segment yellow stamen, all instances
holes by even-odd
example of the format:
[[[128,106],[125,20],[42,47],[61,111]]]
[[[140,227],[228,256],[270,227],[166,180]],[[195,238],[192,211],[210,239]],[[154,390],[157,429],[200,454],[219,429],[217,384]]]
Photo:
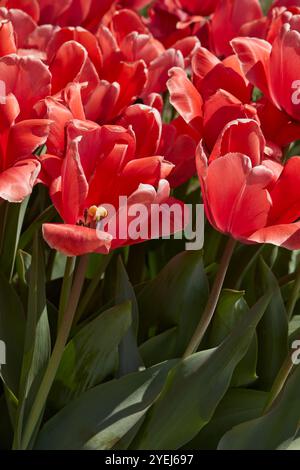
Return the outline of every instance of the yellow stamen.
[[[108,216],[108,212],[107,211],[104,207],[100,206],[98,207],[94,205],[95,206],[91,206],[88,210],[88,215],[93,221],[98,222],[102,220]]]

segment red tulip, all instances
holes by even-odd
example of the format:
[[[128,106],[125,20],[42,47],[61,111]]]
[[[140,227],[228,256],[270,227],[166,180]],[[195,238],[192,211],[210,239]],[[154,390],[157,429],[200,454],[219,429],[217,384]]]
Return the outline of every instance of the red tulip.
[[[209,0],[205,1],[199,0],[163,0],[159,2],[155,2],[149,12],[149,27],[155,38],[159,40],[167,47],[172,47],[177,42],[183,39],[194,35],[201,36],[201,31],[207,27],[207,20],[205,16],[213,12],[218,0]]]
[[[37,59],[29,58],[21,58],[13,54],[0,58],[0,81],[5,84],[4,90],[5,94],[0,103],[0,198],[13,202],[20,202],[31,192],[40,170],[40,164],[38,160],[33,154],[38,147],[46,142],[49,133],[50,121],[42,119],[32,119],[32,109],[36,102],[47,95],[50,91],[50,75],[45,65]],[[35,81],[31,80],[34,75]]]
[[[203,137],[206,145],[210,149],[212,148],[221,131],[227,123],[235,119],[242,118],[252,118],[257,119],[257,113],[255,109],[252,105],[244,103],[230,93],[222,89],[217,91],[204,102],[203,97],[196,87],[187,77],[183,70],[174,68],[170,72],[171,77],[168,83],[168,87],[170,94],[170,101],[180,115],[184,120],[198,135],[198,139]],[[198,85],[200,78],[199,74],[194,83]],[[223,76],[221,72],[220,77],[226,77],[226,72]]]
[[[240,31],[243,25],[249,22],[260,19],[263,15],[260,5],[259,0],[220,0],[211,21],[211,41],[214,52],[219,56],[226,56],[232,54],[232,49],[230,45],[230,41],[237,36],[240,35]]]
[[[262,134],[256,122],[247,120],[233,122],[227,126],[217,143],[208,162],[206,155],[200,144],[197,156],[197,167],[207,215],[210,222],[216,229],[244,243],[269,243],[292,249],[300,249],[300,226],[299,222],[300,208],[299,186],[300,180],[300,157],[295,157],[289,160],[285,167],[270,160],[264,160],[265,142]]]
[[[27,120],[15,123],[19,110],[18,102],[16,100],[15,96],[10,93],[5,99],[5,104],[0,104],[0,198],[12,202],[20,202],[31,193],[34,184],[40,171],[40,164],[37,158],[33,154],[38,147],[46,142],[49,131],[50,122],[46,120]]]
[[[166,203],[165,210],[172,201],[169,197],[170,189],[164,178],[168,176],[174,167],[159,156],[143,158],[135,158],[136,146],[134,133],[119,126],[109,126],[99,127],[93,124],[87,125],[83,122],[77,121],[70,125],[68,129],[69,139],[65,158],[62,160],[50,155],[44,156],[44,170],[51,182],[50,187],[50,195],[65,224],[47,224],[43,226],[44,237],[50,246],[70,256],[93,252],[106,252],[112,248],[143,241],[143,238],[132,239],[128,234],[121,238],[118,232],[114,234],[97,230],[94,217],[96,213],[103,214],[99,217],[110,220],[106,208],[109,204],[114,206],[118,215],[137,203],[144,204],[147,209],[148,217],[144,222],[147,226],[150,215],[151,204]],[[128,208],[120,207],[119,196],[128,196]],[[162,233],[160,227],[155,227],[157,236]],[[178,221],[173,224],[178,227]],[[150,237],[147,232],[146,240]],[[153,187],[158,187],[157,192]]]
[[[265,95],[278,109],[283,111],[296,120],[300,120],[299,93],[299,79],[300,55],[298,46],[300,38],[299,20],[300,16],[294,16],[289,23],[284,24],[279,35],[274,41],[272,45],[265,41],[253,38],[237,38],[232,41],[233,46],[242,64],[245,73],[250,82],[260,89]]]

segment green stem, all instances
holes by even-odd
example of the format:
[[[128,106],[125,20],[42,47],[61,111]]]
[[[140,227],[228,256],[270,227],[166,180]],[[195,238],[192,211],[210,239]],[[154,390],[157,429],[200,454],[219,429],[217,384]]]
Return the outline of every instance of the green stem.
[[[73,322],[74,317],[79,301],[85,278],[85,276],[88,264],[88,256],[84,256],[80,260],[69,299],[68,305],[62,320],[55,345],[43,379],[30,412],[24,432],[21,448],[23,449],[27,449],[30,443],[38,422],[43,412],[46,402],[57,372],[70,332]]]
[[[223,285],[230,261],[232,257],[236,243],[236,241],[230,238],[225,249],[220,265],[218,272],[215,279],[207,305],[196,330],[182,358],[186,358],[196,352],[210,324],[214,314],[219,298]]]
[[[288,318],[290,321],[293,315],[296,304],[299,298],[300,288],[300,263],[297,269],[296,274],[295,281],[292,293],[287,306],[287,312]]]
[[[105,257],[102,262],[95,276],[94,276],[80,302],[75,316],[74,322],[74,326],[77,325],[86,309],[96,290],[107,267],[111,260],[113,255],[109,254],[110,255],[104,255]]]
[[[287,358],[285,360],[276,378],[270,393],[270,396],[264,410],[264,414],[266,414],[271,408],[283,389],[290,374],[294,366],[291,355],[289,354]]]
[[[66,309],[67,303],[70,296],[75,266],[76,264],[76,257],[67,257],[65,270],[62,287],[61,292],[59,305],[58,322],[58,329],[59,329],[62,322],[63,316]]]

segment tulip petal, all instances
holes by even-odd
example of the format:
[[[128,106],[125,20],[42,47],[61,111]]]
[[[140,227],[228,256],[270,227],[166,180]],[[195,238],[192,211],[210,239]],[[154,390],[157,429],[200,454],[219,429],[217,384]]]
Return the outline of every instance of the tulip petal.
[[[197,90],[187,77],[185,71],[179,68],[173,68],[170,72],[170,78],[167,85],[170,95],[170,101],[176,110],[182,117],[186,123],[190,124],[197,132],[201,133],[202,123],[202,115],[203,117],[202,108],[203,102],[202,98]]]
[[[37,159],[32,159],[28,158],[28,159],[21,160],[11,167],[1,173],[0,174],[0,198],[1,198],[10,202],[17,203],[21,202],[30,194],[35,183],[40,170],[40,164]]]
[[[0,80],[4,81],[6,85],[6,91],[7,95],[11,93],[16,97],[20,106],[20,111],[19,120],[31,117],[33,108],[36,103],[50,94],[51,75],[47,67],[38,59],[30,57],[20,57],[14,54],[0,58]],[[33,81],[32,77],[36,77]]]
[[[253,167],[260,164],[265,150],[266,142],[259,126],[257,122],[253,120],[246,120],[240,119],[231,122],[225,126],[216,143],[210,157],[210,162],[221,156],[231,153],[241,153],[248,156],[251,160]]]
[[[112,237],[108,234],[85,227],[73,225],[61,224],[43,224],[43,235],[45,240],[51,248],[56,250],[67,256],[80,256],[91,253],[98,253],[107,254],[110,249]]]

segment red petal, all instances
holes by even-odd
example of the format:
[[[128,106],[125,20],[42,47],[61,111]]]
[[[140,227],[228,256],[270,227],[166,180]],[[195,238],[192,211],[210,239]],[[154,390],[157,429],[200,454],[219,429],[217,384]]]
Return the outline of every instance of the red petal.
[[[7,94],[12,93],[17,98],[21,110],[19,119],[26,119],[32,115],[32,110],[34,106],[39,100],[44,98],[50,94],[50,90],[51,76],[48,69],[40,60],[29,57],[20,57],[16,55],[9,55],[0,59],[0,80],[4,81],[6,85],[6,90]],[[36,77],[33,81],[32,77]]]
[[[212,149],[220,133],[227,124],[228,123],[236,119],[255,119],[257,115],[256,110],[251,106],[245,105],[239,100],[229,93],[223,90],[220,90],[212,96],[204,105],[204,119],[203,123],[204,127],[204,136],[205,142],[209,149]]]
[[[87,83],[87,87],[82,93],[87,95],[96,87],[99,82],[99,78],[95,68],[88,56],[86,49],[81,45],[74,41],[70,41],[63,44],[58,51],[53,61],[50,66],[50,70],[52,74],[52,95],[64,89],[70,82]]]
[[[270,193],[272,200],[272,208],[269,217],[268,225],[287,224],[294,222],[300,217],[300,195],[299,191],[300,183],[300,157],[292,157],[286,164],[279,178]]]
[[[40,170],[40,165],[37,159],[33,159],[20,160],[15,165],[0,173],[0,198],[14,203],[21,202],[30,194],[35,183]]]
[[[300,56],[299,50],[300,38],[300,33],[294,30],[290,31],[290,25],[286,24],[282,28],[281,33],[274,41],[270,59],[270,80],[273,102],[279,108],[283,109],[296,120],[300,120],[300,113],[298,100],[299,98],[299,78]],[[296,94],[297,101],[293,101],[293,94]]]
[[[167,85],[170,95],[170,101],[177,111],[187,123],[191,125],[197,132],[201,133],[202,121],[202,115],[203,117],[202,108],[203,102],[202,98],[197,90],[187,77],[185,71],[179,68],[175,68],[170,71],[170,78]]]
[[[212,19],[211,28],[212,39],[217,56],[229,55],[233,52],[230,46],[230,41],[239,34],[241,27],[246,23],[254,20],[259,19],[263,16],[259,1],[257,0],[227,0],[219,2]]]
[[[144,91],[143,96],[153,93],[161,93],[165,91],[169,75],[169,70],[173,68],[173,67],[184,68],[184,59],[181,52],[178,50],[173,49],[169,49],[162,54],[158,57],[150,64],[149,69],[149,75],[146,87]]]
[[[262,227],[266,225],[267,219],[271,204],[268,192],[264,189],[268,184],[272,177],[272,173],[263,166],[255,167],[252,171],[250,159],[242,154],[229,154],[213,161],[206,170],[206,174],[199,170],[199,174],[205,193],[206,203],[213,220],[215,227],[222,232],[229,234],[238,239],[242,239]]]
[[[68,149],[62,167],[62,217],[65,222],[71,224],[76,224],[83,211],[85,202],[88,192],[88,185],[86,179],[80,160],[78,148],[79,139],[69,142]]]
[[[68,28],[63,28],[56,32],[50,42],[47,49],[48,55],[48,60],[51,62],[57,52],[63,44],[69,41],[75,41],[81,44],[85,48],[88,53],[90,59],[96,68],[99,74],[102,68],[102,55],[97,40],[94,35],[80,27],[74,28],[73,26]]]
[[[74,225],[54,224],[43,224],[43,234],[44,238],[51,248],[60,252],[67,256],[79,256],[91,253],[99,253],[106,254],[109,252],[111,243],[111,238],[109,234],[100,232],[93,229]]]
[[[0,56],[2,56],[10,54],[15,53],[17,50],[15,41],[14,30],[11,22],[6,20],[4,21],[0,21]]]
[[[250,242],[260,243],[264,244],[267,243],[283,247],[290,250],[300,250],[300,223],[295,223],[293,224],[287,224],[271,226],[263,228],[255,232],[249,239]]]
[[[253,167],[260,164],[264,153],[266,143],[261,130],[257,122],[253,120],[244,120],[240,119],[229,123],[223,130],[219,137],[211,154],[210,161],[214,160],[229,153],[241,153],[248,156],[251,159]]]
[[[155,108],[151,108],[146,106],[137,104],[128,107],[120,121],[119,124],[126,128],[132,126],[136,139],[136,156],[140,157],[156,155],[160,141],[162,129],[162,123],[160,114]],[[145,129],[148,130],[145,136]]]
[[[232,46],[238,57],[241,63],[244,73],[249,81],[258,88],[266,95],[270,96],[269,87],[269,64],[271,49],[271,45],[267,42],[263,40],[255,38],[237,38],[232,41]]]
[[[46,142],[50,129],[50,120],[36,120],[22,121],[11,127],[9,134],[7,148],[6,163],[5,167],[7,168],[11,166],[19,160],[32,154],[38,147]]]

